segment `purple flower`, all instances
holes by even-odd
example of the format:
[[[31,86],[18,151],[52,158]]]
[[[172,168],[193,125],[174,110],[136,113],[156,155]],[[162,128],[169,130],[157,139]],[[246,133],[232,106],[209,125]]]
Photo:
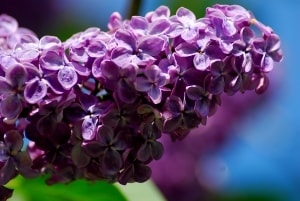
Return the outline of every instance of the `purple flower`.
[[[186,90],[187,97],[191,100],[195,101],[194,108],[194,110],[199,117],[204,118],[214,113],[216,109],[217,104],[220,104],[218,97],[211,94],[204,90],[202,87],[193,85],[192,86],[188,86]]]
[[[32,174],[31,167],[32,163],[31,159],[29,155],[26,151],[22,151],[23,142],[23,138],[21,134],[16,130],[10,130],[5,133],[3,137],[3,141],[0,141],[0,185],[4,185],[7,183],[18,174],[20,174],[26,177],[29,177],[34,174]]]
[[[54,51],[48,51],[40,57],[40,61],[42,69],[44,73],[50,75],[54,74],[57,76],[57,80],[61,86],[64,90],[68,90],[72,88],[76,83],[77,85],[78,77],[78,76],[74,67],[71,63],[66,60],[62,54]],[[52,83],[51,81],[50,84]]]
[[[112,52],[111,58],[115,62],[120,66],[128,65],[132,63],[138,65],[148,66],[152,64],[157,60],[156,58],[163,50],[165,44],[165,40],[161,37],[157,36],[144,36],[137,38],[134,37],[134,34],[126,30],[118,30],[115,34],[115,39],[118,45]]]
[[[162,96],[162,90],[163,88],[168,82],[169,77],[168,74],[162,73],[162,72],[158,66],[154,65],[145,68],[142,76],[138,76],[136,79],[136,89],[139,91],[143,92],[147,92],[148,95],[154,104],[157,104],[161,102]]]
[[[278,62],[282,60],[282,51],[280,48],[280,40],[277,34],[271,34],[266,36],[263,38],[257,39],[253,41],[253,44],[255,48],[253,50],[254,57],[254,61],[257,65],[261,67],[264,72],[268,72],[272,70],[273,68],[273,61]]]
[[[221,5],[217,4],[212,7],[208,7],[206,10],[206,17],[209,18],[213,26],[215,27],[216,31],[216,35],[222,37],[231,37],[238,33],[242,27],[247,26],[249,26],[252,18],[253,18],[250,12],[246,10],[242,7],[238,5]]]
[[[157,35],[162,36],[170,32],[171,24],[168,18],[163,18],[157,19],[153,21],[149,22],[145,17],[137,16],[133,16],[130,21],[129,24],[130,29],[131,29],[133,34],[137,37],[148,35]]]
[[[173,135],[171,135],[173,139],[182,139],[188,134],[189,130],[198,126],[201,121],[201,118],[198,118],[196,114],[193,109],[186,106],[185,102],[182,101],[179,97],[175,96],[171,96],[167,98],[166,103],[165,105],[167,109],[164,115],[166,120],[165,121],[163,127],[163,131],[167,133],[171,133]]]
[[[163,146],[160,142],[156,141],[161,137],[161,132],[156,126],[149,123],[147,123],[143,125],[141,134],[144,140],[144,142],[137,152],[137,159],[141,160],[142,161],[148,161],[152,159],[158,160],[159,159],[160,159],[163,153]]]
[[[22,99],[23,95],[23,91],[25,84],[27,80],[27,72],[23,65],[21,64],[16,64],[14,65],[9,67],[7,70],[5,77],[0,77],[0,93],[1,91],[0,100],[0,112],[1,116],[5,117],[8,121],[13,121],[13,123],[22,111],[23,107],[23,103]]]
[[[190,42],[196,40],[199,35],[199,31],[200,29],[204,29],[208,26],[200,20],[196,20],[196,17],[193,12],[183,7],[180,7],[176,12],[176,18],[173,18],[173,19],[177,24],[171,34],[172,37],[172,35],[175,36],[180,35],[182,39],[188,42]]]
[[[99,66],[95,66],[94,76],[98,78],[103,78],[104,80],[102,83],[105,88],[109,90],[112,90],[121,101],[127,103],[133,103],[135,100],[137,95],[133,83],[135,81],[137,68],[134,64],[123,64],[126,66],[120,67],[114,62],[110,60],[104,60]],[[102,74],[98,74],[99,71]]]

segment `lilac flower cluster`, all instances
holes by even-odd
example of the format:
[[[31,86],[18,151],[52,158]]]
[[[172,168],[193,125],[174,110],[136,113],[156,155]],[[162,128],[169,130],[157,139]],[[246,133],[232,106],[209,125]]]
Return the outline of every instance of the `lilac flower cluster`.
[[[278,62],[282,60],[279,37],[268,27],[257,21],[251,13],[239,5],[215,5],[206,9],[206,15],[198,20],[191,11],[182,7],[178,9],[175,15],[171,16],[169,8],[162,6],[144,16],[134,16],[126,21],[117,13],[112,14],[108,24],[109,31],[105,32],[97,28],[90,28],[74,35],[64,42],[54,36],[45,36],[39,39],[30,30],[19,28],[15,18],[2,14],[0,18],[0,185],[4,185],[18,174],[28,177],[44,174],[51,175],[46,183],[51,184],[59,182],[67,183],[78,178],[84,178],[88,180],[103,180],[125,184],[129,182],[143,182],[150,178],[151,170],[147,165],[153,160],[158,160],[163,155],[163,146],[159,141],[162,133],[169,134],[173,140],[182,139],[194,128],[205,124],[208,117],[214,114],[221,103],[221,95],[225,93],[231,95],[253,89],[258,93],[264,92],[268,85],[267,73],[272,70],[274,61]]]

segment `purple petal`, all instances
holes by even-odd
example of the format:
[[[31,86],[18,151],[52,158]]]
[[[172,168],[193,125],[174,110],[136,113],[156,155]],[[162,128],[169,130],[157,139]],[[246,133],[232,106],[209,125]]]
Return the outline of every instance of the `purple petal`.
[[[156,85],[160,87],[161,87],[167,84],[167,83],[169,79],[169,75],[167,74],[161,73],[160,75],[156,80]]]
[[[209,104],[207,100],[205,99],[201,99],[197,100],[195,104],[194,109],[198,116],[205,117],[209,114]]]
[[[139,40],[138,50],[139,49],[141,49],[143,53],[153,56],[155,56],[159,54],[163,49],[165,42],[161,37],[155,36],[146,36]]]
[[[110,17],[109,20],[108,25],[107,25],[109,29],[109,30],[113,30],[119,28],[121,25],[122,27],[122,15],[121,17],[120,13],[116,12],[113,12]]]
[[[134,31],[134,33],[141,33],[139,32],[145,33],[145,32],[148,28],[148,24],[147,20],[143,17],[139,16],[132,16],[129,24],[130,26]]]
[[[65,123],[58,123],[56,126],[54,131],[53,134],[48,136],[49,140],[51,140],[52,143],[56,145],[61,145],[65,144],[69,141],[71,134],[71,130],[69,125]]]
[[[264,60],[263,58],[261,66],[264,72],[270,72],[273,68],[274,64],[273,59],[269,56],[265,55]]]
[[[160,68],[156,65],[151,65],[153,66],[149,66],[144,69],[144,74],[149,80],[150,81],[156,81],[157,78],[161,72]]]
[[[21,39],[20,37],[20,42],[16,44],[15,48],[14,46],[14,51],[16,58],[18,58],[19,61],[26,61],[30,62],[38,58],[39,54],[39,46],[38,48],[39,39],[34,35],[29,34],[25,35],[22,35]]]
[[[4,140],[5,144],[7,147],[10,154],[14,156],[20,151],[23,146],[23,138],[21,134],[18,131],[14,130],[10,130],[4,134]]]
[[[169,21],[170,20],[165,19],[162,19],[155,21],[150,24],[149,30],[149,34],[154,35],[164,34],[169,30],[171,25]]]
[[[100,57],[104,57],[106,53],[106,46],[103,42],[99,41],[92,41],[89,45],[87,49],[87,52],[90,57],[94,57],[95,58]]]
[[[21,113],[22,109],[22,104],[20,100],[17,95],[8,95],[3,101],[2,99],[0,110],[2,116],[5,117],[9,119],[13,119],[15,118]]]
[[[102,167],[105,173],[110,175],[115,174],[120,170],[123,164],[123,161],[121,156],[119,152],[115,150],[111,149],[108,149],[104,154],[102,161]]]
[[[27,84],[24,91],[24,97],[28,103],[33,104],[37,103],[43,99],[46,96],[48,87],[46,83],[46,82],[42,81],[44,80],[35,79],[27,83]]]
[[[118,46],[126,48],[130,50],[135,50],[136,48],[136,41],[133,35],[128,31],[122,29],[118,29],[120,30],[116,31],[115,35],[115,39],[118,45]]]
[[[7,81],[4,77],[0,77],[0,92],[1,94],[12,93],[13,89],[7,82]]]
[[[156,141],[154,141],[150,143],[151,145],[152,158],[156,160],[160,159],[162,156],[164,151],[164,147],[163,146],[160,142]]]
[[[140,53],[136,55],[131,55],[133,56],[129,57],[131,59],[131,63],[134,64],[142,66],[149,66],[153,64],[157,59],[156,59],[148,54],[142,53]]]
[[[118,47],[114,49],[111,54],[111,57],[114,62],[120,66],[123,66],[128,64],[132,62],[134,56],[136,55],[133,55],[133,51],[129,49],[122,47]]]
[[[171,96],[169,97],[168,98],[166,102],[166,106],[169,112],[170,112],[174,115],[176,116],[180,114],[181,114],[182,110],[183,112],[184,106],[180,98],[176,96]]]
[[[141,161],[146,161],[150,159],[151,159],[152,156],[151,155],[152,150],[151,149],[151,144],[146,142],[146,143],[143,144],[139,149],[137,153],[137,159],[139,159]]]
[[[248,27],[244,27],[241,31],[242,40],[247,44],[250,44],[253,39],[255,36],[255,34],[253,30]]]
[[[212,76],[217,77],[221,75],[224,67],[224,62],[219,60],[215,61],[212,63],[210,68]]]
[[[95,78],[99,78],[104,76],[103,75],[101,68],[101,63],[103,60],[103,58],[99,57],[101,58],[96,58],[93,63],[92,66],[92,74]]]
[[[78,81],[78,77],[76,72],[73,67],[65,66],[59,70],[58,73],[57,77],[60,84],[61,84],[63,88],[67,90],[72,88],[77,82]]]
[[[117,87],[117,94],[121,101],[123,101],[125,103],[133,103],[136,99],[136,91],[132,83],[130,83],[127,81],[123,79],[119,81]]]
[[[62,56],[57,53],[53,51],[48,51],[40,57],[40,63],[41,67],[50,70],[59,70],[63,65],[63,63]]]
[[[283,54],[281,49],[279,49],[279,50],[271,52],[269,52],[270,57],[274,60],[274,61],[279,62],[283,59]]]
[[[1,185],[0,188],[0,196],[3,200],[7,200],[7,199],[12,197],[13,191],[14,190],[5,187]]]
[[[113,140],[114,136],[114,132],[113,131],[110,127],[103,125],[100,127],[99,127],[97,135],[97,140],[102,146],[106,146],[110,145]]]
[[[266,43],[266,49],[268,53],[276,51],[280,49],[280,45],[281,45],[280,41],[279,36],[275,34],[271,34],[268,38],[267,36]]]
[[[235,27],[233,19],[226,17],[228,18],[224,18],[223,21],[222,25],[223,33],[227,36],[233,36],[237,31],[236,27]]]
[[[0,37],[5,37],[10,35],[16,32],[18,28],[18,22],[12,17],[5,14],[1,14],[0,17]]]
[[[187,28],[189,29],[184,29],[181,34],[182,39],[186,41],[193,41],[198,35],[198,29],[194,28],[195,29],[191,28]]]
[[[150,177],[152,172],[150,167],[147,166],[143,164],[135,164],[134,167],[134,181],[142,183],[143,182],[147,181]]]
[[[2,168],[1,166],[0,173],[0,185],[4,185],[6,184],[17,175],[17,169],[16,171],[15,163],[12,157],[10,157],[3,166]]]
[[[60,47],[62,46],[62,43],[58,37],[52,36],[43,36],[40,40],[40,48],[43,50],[48,50]]]
[[[152,85],[152,84],[147,78],[143,77],[137,77],[136,80],[136,86],[135,86],[137,90],[137,91],[146,92],[150,90]]]
[[[269,85],[269,80],[267,76],[266,75],[262,75],[259,79],[259,81],[258,85],[255,89],[255,91],[257,94],[261,94],[266,91]]]
[[[192,100],[197,100],[202,98],[205,94],[205,92],[203,88],[199,86],[188,86],[186,89],[186,93],[189,99],[190,98]]]
[[[195,55],[198,52],[199,48],[197,44],[193,43],[182,43],[178,45],[175,49],[175,50],[178,55],[183,57]]]
[[[181,126],[182,122],[182,116],[181,115],[171,118],[165,120],[163,127],[163,132],[171,133],[172,132]]]
[[[104,60],[101,64],[101,68],[102,74],[106,79],[111,80],[115,80],[115,81],[119,79],[119,72],[120,70],[118,66],[112,61],[108,60]]]
[[[72,60],[75,61],[85,63],[88,61],[89,57],[89,56],[86,51],[86,47],[85,49],[84,45],[80,45],[79,47],[74,47],[70,48],[70,55]]]
[[[79,99],[80,104],[81,104],[86,111],[88,111],[91,107],[92,106],[96,104],[98,102],[97,97],[90,95],[84,94],[80,94]]]
[[[213,94],[218,95],[216,94],[220,94],[224,91],[225,85],[225,81],[223,76],[218,76],[220,77],[213,78],[212,81],[211,79],[208,87],[208,91]]]
[[[170,9],[166,6],[159,6],[152,14],[151,19],[154,21],[156,21],[160,19],[164,19],[169,17],[170,15]]]
[[[221,59],[225,58],[226,54],[222,51],[222,48],[221,48],[219,43],[217,42],[213,42],[205,48],[205,54],[211,58],[216,59]]]
[[[154,85],[153,84],[148,92],[149,97],[150,97],[154,104],[159,104],[161,101],[162,97],[162,93],[160,89],[158,89],[160,88]]]
[[[94,139],[94,138],[96,134],[96,129],[98,120],[96,118],[86,117],[83,122],[82,125],[82,136],[84,140],[90,140]]]
[[[194,59],[193,58],[194,65],[197,70],[203,71],[207,69],[210,65],[210,58],[205,54],[197,53],[199,54],[195,54]]]
[[[13,87],[19,87],[23,85],[27,79],[27,73],[24,67],[20,64],[15,64],[14,66],[10,66],[7,72],[6,77]]]
[[[47,84],[55,94],[62,94],[65,90],[62,86],[58,80],[57,74],[53,73],[54,74],[47,75],[43,81],[45,81]]]
[[[72,160],[77,167],[79,168],[86,167],[90,162],[90,157],[85,153],[83,148],[82,148],[80,144],[78,144],[74,146],[71,152],[71,156]]]
[[[190,23],[195,21],[196,19],[195,15],[194,14],[194,13],[187,9],[183,7],[181,7],[177,10],[176,14],[178,21],[179,21],[184,25],[189,25]]]
[[[79,75],[84,76],[89,76],[91,71],[90,69],[85,66],[82,65],[76,62],[72,62],[71,64],[74,68],[74,69]]]
[[[91,157],[95,158],[100,156],[104,151],[106,148],[107,147],[103,147],[100,143],[95,141],[92,141],[90,142],[83,147],[85,152]]]

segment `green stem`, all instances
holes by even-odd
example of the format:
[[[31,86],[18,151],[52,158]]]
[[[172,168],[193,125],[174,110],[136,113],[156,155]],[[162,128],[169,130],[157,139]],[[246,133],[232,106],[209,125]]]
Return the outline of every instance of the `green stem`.
[[[142,0],[131,0],[131,2],[130,6],[128,10],[127,17],[129,19],[133,16],[139,15],[140,8],[142,4]]]

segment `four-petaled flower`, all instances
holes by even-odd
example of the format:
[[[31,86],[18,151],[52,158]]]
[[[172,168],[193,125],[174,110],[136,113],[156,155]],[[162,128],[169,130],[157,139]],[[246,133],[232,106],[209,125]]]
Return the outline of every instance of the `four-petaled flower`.
[[[148,95],[154,104],[157,104],[161,102],[162,96],[162,91],[164,86],[168,83],[169,75],[162,72],[160,68],[156,65],[152,65],[145,68],[142,75],[137,77],[136,80],[136,89],[139,91],[143,92],[147,92]]]

